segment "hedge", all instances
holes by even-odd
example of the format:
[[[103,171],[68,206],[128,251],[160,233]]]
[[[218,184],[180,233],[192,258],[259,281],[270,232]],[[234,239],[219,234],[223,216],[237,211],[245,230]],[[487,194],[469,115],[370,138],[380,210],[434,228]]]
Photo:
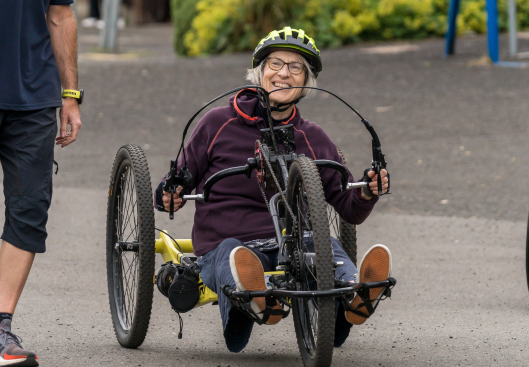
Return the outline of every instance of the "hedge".
[[[253,50],[259,41],[272,30],[281,28],[287,25],[293,28],[301,28],[315,40],[319,48],[336,47],[362,41],[376,40],[409,39],[444,36],[446,29],[448,6],[448,0],[290,0],[286,2],[279,2],[275,0],[171,0],[172,15],[175,31],[175,51],[181,55],[194,56],[248,50]],[[486,23],[485,0],[462,0],[460,14],[457,20],[459,34],[470,32],[486,33]],[[529,0],[517,0],[518,12],[518,25],[520,29],[529,28]],[[498,0],[499,22],[500,31],[508,28],[507,0]]]

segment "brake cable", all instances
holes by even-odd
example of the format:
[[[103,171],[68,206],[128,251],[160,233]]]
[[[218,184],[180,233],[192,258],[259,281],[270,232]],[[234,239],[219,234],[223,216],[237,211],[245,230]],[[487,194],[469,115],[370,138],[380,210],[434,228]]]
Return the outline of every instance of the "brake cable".
[[[193,181],[193,177],[189,172],[187,168],[187,161],[184,146],[186,135],[191,124],[198,115],[207,107],[219,99],[236,92],[246,89],[255,89],[263,92],[265,103],[265,107],[268,111],[269,125],[272,132],[273,126],[268,96],[268,92],[262,87],[255,85],[247,85],[230,90],[213,99],[207,103],[194,114],[185,126],[182,138],[182,142],[175,160],[171,160],[169,175],[167,177],[163,190],[170,194],[170,199],[169,218],[174,220],[174,202],[173,197],[178,186],[185,188],[191,185]],[[183,153],[184,166],[177,173],[177,163],[182,151]],[[277,144],[274,137],[272,139],[274,148],[277,152]],[[184,189],[180,193],[180,197],[184,195]]]
[[[360,119],[371,135],[372,139],[372,168],[377,176],[377,183],[379,196],[390,194],[390,189],[389,178],[388,181],[388,188],[386,193],[384,195],[382,188],[382,179],[380,173],[382,169],[386,169],[386,165],[385,156],[382,152],[381,148],[381,144],[377,134],[371,124],[351,106],[341,98],[335,94],[324,89],[315,87],[309,87],[303,86],[301,87],[296,87],[280,88],[268,93],[271,94],[278,91],[292,89],[309,89],[322,91],[327,93],[333,96],[343,103],[353,111]]]

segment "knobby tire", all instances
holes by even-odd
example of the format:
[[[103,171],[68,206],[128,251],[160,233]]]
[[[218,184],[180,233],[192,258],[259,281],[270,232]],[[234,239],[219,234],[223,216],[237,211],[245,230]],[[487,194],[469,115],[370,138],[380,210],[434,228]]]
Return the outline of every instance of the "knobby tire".
[[[107,207],[107,235],[106,239],[107,273],[110,308],[115,334],[119,343],[125,348],[137,348],[142,344],[146,336],[150,320],[153,298],[153,278],[155,263],[155,244],[154,211],[152,201],[152,190],[149,170],[146,158],[141,148],[134,145],[127,145],[120,148],[115,158],[112,170]],[[124,251],[115,245],[126,242],[138,247],[136,251]]]
[[[300,157],[293,162],[289,172],[287,188],[287,200],[297,218],[297,228],[295,228],[291,217],[287,214],[287,233],[294,235],[288,247],[289,254],[294,257],[295,274],[304,273],[309,275],[302,277],[295,275],[297,290],[327,290],[334,289],[334,265],[327,212],[327,207],[318,170],[312,160],[306,157]],[[334,342],[335,314],[335,298],[304,299],[292,298],[292,305],[294,322],[299,349],[305,367],[326,367],[331,365]],[[303,253],[310,252],[304,243],[303,237],[306,232],[312,237],[316,261],[315,272],[302,269],[308,269],[303,260]],[[313,282],[314,277],[317,281],[317,287]]]

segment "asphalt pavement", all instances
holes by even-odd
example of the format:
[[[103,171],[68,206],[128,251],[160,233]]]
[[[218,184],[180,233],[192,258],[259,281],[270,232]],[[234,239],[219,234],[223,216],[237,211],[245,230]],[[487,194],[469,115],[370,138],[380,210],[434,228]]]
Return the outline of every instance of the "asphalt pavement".
[[[457,42],[458,55],[445,60],[443,39],[365,44],[322,52],[324,68],[318,79],[319,85],[342,96],[373,124],[380,137],[392,179],[392,195],[383,197],[368,220],[358,228],[360,254],[376,243],[386,244],[392,251],[395,277],[399,280],[391,299],[384,302],[366,324],[354,328],[348,341],[334,352],[334,366],[445,366],[528,365],[529,300],[525,274],[525,247],[529,194],[529,158],[527,145],[529,118],[529,68],[499,68],[486,62],[486,38],[466,35]],[[184,336],[178,341],[178,319],[165,298],[156,290],[148,337],[138,350],[121,349],[114,336],[108,305],[105,253],[106,200],[111,166],[118,147],[133,142],[146,151],[154,186],[167,170],[181,140],[182,126],[204,103],[227,90],[245,84],[244,74],[251,61],[250,52],[190,59],[176,57],[172,51],[172,29],[166,25],[124,29],[119,38],[120,52],[117,56],[97,53],[97,31],[80,31],[79,86],[85,89],[85,101],[81,108],[83,125],[77,143],[55,152],[61,170],[54,178],[54,194],[48,229],[48,253],[38,256],[14,318],[15,331],[23,337],[25,347],[38,352],[42,366],[302,366],[291,316],[276,326],[256,326],[248,347],[240,354],[229,353],[224,345],[218,307],[209,305],[184,315]],[[322,95],[300,103],[301,115],[320,124],[344,152],[355,177],[371,164],[369,135],[358,118],[333,98]],[[156,224],[181,238],[190,236],[194,206],[188,204],[171,223],[165,214],[156,213]],[[529,50],[529,34],[520,34],[520,50]]]

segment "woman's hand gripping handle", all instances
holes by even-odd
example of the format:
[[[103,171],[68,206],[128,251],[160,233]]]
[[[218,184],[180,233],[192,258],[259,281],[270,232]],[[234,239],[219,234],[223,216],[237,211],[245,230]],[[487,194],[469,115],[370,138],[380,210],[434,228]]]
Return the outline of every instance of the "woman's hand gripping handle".
[[[379,192],[382,195],[387,193],[389,189],[389,174],[386,169],[381,169],[379,175],[372,168],[364,170],[364,176],[361,180],[369,184],[362,188],[362,198],[369,200],[375,196],[379,196]]]
[[[171,220],[174,219],[174,212],[178,210],[182,206],[184,190],[192,185],[193,177],[185,165],[177,174],[176,162],[171,159],[171,167],[169,172],[169,176],[163,188],[163,201],[165,210],[169,211],[169,216]],[[176,204],[176,210],[174,209]]]

